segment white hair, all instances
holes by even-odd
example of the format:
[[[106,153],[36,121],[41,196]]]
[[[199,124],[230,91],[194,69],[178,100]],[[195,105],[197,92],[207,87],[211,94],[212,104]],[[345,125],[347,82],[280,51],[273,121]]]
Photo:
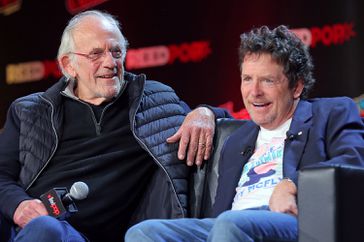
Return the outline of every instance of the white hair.
[[[126,54],[128,43],[126,39],[121,32],[121,28],[119,22],[115,17],[108,13],[96,10],[91,10],[83,12],[76,15],[70,20],[68,24],[65,28],[62,35],[60,45],[58,51],[57,57],[58,63],[60,63],[62,57],[74,51],[75,46],[73,36],[73,31],[81,22],[85,17],[94,16],[103,19],[107,20],[111,25],[115,26],[120,33],[122,38],[120,45],[121,45],[122,57],[122,61],[124,62]],[[73,77],[68,74],[61,64],[59,64],[60,68],[63,75],[67,77],[67,79],[73,79]],[[74,56],[70,56],[71,61],[74,61]]]

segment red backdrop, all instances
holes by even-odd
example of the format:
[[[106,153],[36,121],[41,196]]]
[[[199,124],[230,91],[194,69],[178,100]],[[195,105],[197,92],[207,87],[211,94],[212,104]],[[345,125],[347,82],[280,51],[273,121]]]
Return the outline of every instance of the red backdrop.
[[[239,111],[243,108],[239,90],[240,84],[237,51],[240,34],[260,25],[276,26],[282,24],[287,25],[298,34],[310,47],[314,60],[317,83],[310,96],[340,96],[359,97],[364,91],[364,83],[361,79],[364,62],[359,60],[364,54],[363,2],[359,0],[337,1],[320,1],[308,0],[299,2],[286,0],[276,1],[256,1],[238,0],[222,1],[200,0],[171,1],[163,0],[159,1],[81,0],[24,1],[18,0],[0,0],[0,25],[1,29],[0,50],[0,128],[3,124],[9,104],[18,97],[34,92],[43,91],[54,83],[60,76],[55,60],[61,34],[69,19],[76,13],[85,9],[96,9],[105,10],[118,17],[122,24],[123,32],[131,44],[126,63],[127,70],[137,73],[145,73],[148,77],[165,83],[175,88],[180,97],[189,103],[192,107],[200,103],[226,106],[238,116],[246,114]]]

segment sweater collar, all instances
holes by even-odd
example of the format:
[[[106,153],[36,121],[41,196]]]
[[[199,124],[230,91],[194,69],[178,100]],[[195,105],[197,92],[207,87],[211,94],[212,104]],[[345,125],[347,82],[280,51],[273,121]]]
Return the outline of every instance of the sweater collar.
[[[44,92],[42,95],[45,99],[49,100],[52,104],[57,105],[61,103],[62,99],[62,95],[59,94],[62,92],[67,96],[71,97],[75,99],[79,99],[74,95],[73,89],[74,85],[71,80],[63,76],[60,80]],[[137,85],[132,85],[133,87],[130,91],[129,89],[129,94],[131,97],[135,97],[135,95],[139,96],[142,92],[140,92],[140,88],[142,88],[138,80],[140,80],[144,83],[145,79],[146,79],[144,74],[138,75],[133,74],[128,72],[124,72],[124,79],[127,83],[131,84],[132,83]],[[130,87],[131,85],[127,85]]]

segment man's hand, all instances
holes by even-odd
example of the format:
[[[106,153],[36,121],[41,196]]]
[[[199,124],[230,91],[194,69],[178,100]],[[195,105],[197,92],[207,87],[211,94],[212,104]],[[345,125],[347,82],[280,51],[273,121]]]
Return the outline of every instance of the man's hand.
[[[40,216],[44,215],[48,215],[48,213],[45,207],[40,200],[36,199],[32,199],[34,200],[25,200],[20,203],[14,213],[13,218],[14,223],[21,227],[22,228],[29,222],[33,219]]]
[[[297,188],[293,181],[287,179],[283,179],[274,189],[272,194],[270,198],[269,205],[271,211],[291,214],[297,216],[298,212],[296,200]]]
[[[187,151],[187,165],[192,166],[195,162],[198,166],[202,164],[202,159],[207,160],[210,156],[212,149],[213,143],[213,139],[215,128],[215,118],[213,112],[209,109],[205,107],[199,107],[190,112],[186,117],[182,125],[176,133],[172,136],[167,139],[167,143],[174,143],[180,140],[178,154],[178,158],[181,160],[185,159]]]

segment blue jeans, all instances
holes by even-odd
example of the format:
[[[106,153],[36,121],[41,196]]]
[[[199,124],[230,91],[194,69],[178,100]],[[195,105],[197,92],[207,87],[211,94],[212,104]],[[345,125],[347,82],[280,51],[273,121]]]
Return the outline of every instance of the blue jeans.
[[[291,241],[297,241],[297,218],[291,215],[273,212],[266,210],[242,210],[238,211],[227,211],[223,213],[216,218],[198,219],[184,219],[162,220],[147,220],[131,227],[127,232],[125,238],[125,242],[176,242],[189,241],[194,242],[201,241],[222,242],[220,241],[235,242],[252,242],[260,241],[264,242]]]
[[[66,221],[59,220],[54,218],[50,216],[41,216],[32,220],[22,229],[14,236],[14,232],[10,242],[27,242],[31,241],[44,242],[83,242],[88,241]]]

